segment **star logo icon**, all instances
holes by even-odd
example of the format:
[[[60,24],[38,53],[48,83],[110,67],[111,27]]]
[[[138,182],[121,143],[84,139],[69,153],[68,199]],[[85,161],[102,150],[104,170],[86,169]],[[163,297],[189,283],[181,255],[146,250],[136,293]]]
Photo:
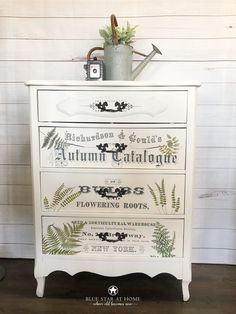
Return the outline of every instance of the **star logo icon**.
[[[112,296],[114,296],[118,294],[118,290],[117,286],[112,285],[112,287],[111,285],[108,289],[108,293]]]

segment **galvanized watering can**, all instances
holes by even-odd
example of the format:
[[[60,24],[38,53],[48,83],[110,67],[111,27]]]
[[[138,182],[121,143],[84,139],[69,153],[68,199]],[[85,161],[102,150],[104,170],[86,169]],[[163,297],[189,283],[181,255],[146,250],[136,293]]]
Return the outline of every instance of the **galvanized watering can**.
[[[152,44],[153,50],[148,55],[135,51],[132,46],[123,44],[119,44],[115,27],[119,25],[118,24],[115,15],[111,15],[112,39],[114,45],[105,45],[104,48],[98,47],[93,48],[89,51],[87,56],[87,60],[90,60],[91,55],[93,51],[100,50],[104,50],[105,80],[134,80],[138,75],[154,56],[157,53],[162,54],[156,46]],[[145,58],[133,71],[132,66],[132,57],[133,53],[145,56]]]

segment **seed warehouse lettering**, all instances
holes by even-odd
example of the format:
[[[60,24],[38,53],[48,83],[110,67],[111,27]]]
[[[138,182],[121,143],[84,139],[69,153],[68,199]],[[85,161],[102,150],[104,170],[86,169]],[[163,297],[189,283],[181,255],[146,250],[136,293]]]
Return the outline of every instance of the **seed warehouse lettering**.
[[[169,164],[176,163],[177,159],[177,155],[154,154],[150,154],[145,148],[142,153],[137,153],[133,149],[130,153],[126,153],[114,152],[109,154],[92,152],[84,152],[79,149],[75,149],[73,152],[63,149],[56,150],[56,155],[55,159],[59,161],[65,161],[96,162],[106,162],[108,157],[111,156],[111,159],[118,164],[122,163],[133,164],[131,163],[150,164],[154,164],[158,167],[164,164]]]
[[[135,221],[108,221],[90,220],[85,221],[87,220],[81,221],[83,220],[77,221],[76,220],[71,222],[77,224],[82,224],[87,225],[85,224],[92,225],[96,225],[102,226],[100,225],[111,226],[124,226],[129,227],[137,226],[146,227],[155,227],[156,223],[154,222],[147,222],[139,221],[141,222]]]

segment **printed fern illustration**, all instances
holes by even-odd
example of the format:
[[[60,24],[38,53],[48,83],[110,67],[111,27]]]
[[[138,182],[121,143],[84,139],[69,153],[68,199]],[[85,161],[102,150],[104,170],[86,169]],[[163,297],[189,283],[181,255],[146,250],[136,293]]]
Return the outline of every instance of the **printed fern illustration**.
[[[149,190],[153,198],[153,200],[156,206],[158,207],[159,205],[157,194],[155,192],[153,188],[150,188],[152,187],[148,185]]]
[[[63,149],[71,145],[72,146],[82,147],[81,145],[70,143],[60,137],[58,133],[56,133],[56,127],[55,127],[47,133],[44,138],[43,144],[42,144],[41,148],[45,148],[50,149],[52,148],[57,149]]]
[[[51,203],[49,203],[49,201],[47,197],[45,195],[44,200],[44,206],[46,210],[49,210],[58,211],[65,207],[75,200],[77,198],[78,198],[81,193],[80,191],[73,192],[75,188],[76,187],[66,187],[63,182],[60,187],[56,190],[52,199]]]
[[[166,204],[166,197],[165,188],[164,179],[162,179],[161,186],[160,186],[156,183],[155,183],[159,192],[160,198],[160,204],[162,207],[163,208]]]
[[[175,183],[171,193],[172,204],[172,208],[176,211],[174,212],[178,212],[180,208],[180,197],[176,198],[176,186]]]
[[[41,147],[41,148],[45,148],[49,149],[53,147],[53,148],[57,149],[64,148],[67,143],[60,137],[58,133],[56,133],[56,127],[55,127],[47,133],[44,138],[44,141]]]
[[[80,223],[80,224],[73,222],[71,224],[69,223],[63,224],[63,228],[56,227],[52,224],[48,226],[46,235],[42,237],[42,250],[43,254],[60,255],[74,255],[80,252],[75,249],[81,246],[80,241],[81,230],[83,229],[84,224]]]
[[[160,213],[165,214],[167,214],[166,207],[170,207],[173,209],[171,213],[170,211],[169,214],[173,213],[173,211],[177,213],[179,211],[180,207],[180,197],[176,197],[176,187],[175,183],[174,186],[171,192],[171,198],[167,198],[165,187],[165,182],[163,178],[160,185],[159,184],[155,182],[155,188],[152,188],[149,184],[148,187],[149,191],[152,197],[153,201],[155,205],[158,209]],[[167,199],[168,200],[171,199],[171,205],[169,204],[167,204]]]
[[[171,137],[171,136],[167,134],[167,138],[166,145],[164,145],[160,147],[160,151],[161,153],[166,155],[170,155],[172,156],[177,154],[179,149],[179,142],[177,138],[175,137]]]
[[[174,233],[172,238],[171,238],[169,230],[163,225],[158,222],[157,222],[154,230],[153,237],[154,238],[152,241],[155,245],[151,247],[157,252],[158,256],[165,257],[173,257],[176,256],[172,253],[175,248],[174,249],[175,239],[175,231]]]

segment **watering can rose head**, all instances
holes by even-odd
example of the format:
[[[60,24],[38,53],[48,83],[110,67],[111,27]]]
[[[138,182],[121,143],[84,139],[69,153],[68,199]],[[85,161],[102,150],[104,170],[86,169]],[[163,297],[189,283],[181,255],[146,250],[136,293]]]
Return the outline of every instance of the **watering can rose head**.
[[[127,21],[127,23],[126,27],[122,27],[116,26],[115,29],[117,37],[118,43],[119,44],[129,45],[133,43],[135,37],[137,25],[133,27]],[[104,40],[104,46],[107,45],[112,45],[114,44],[113,37],[112,28],[111,26],[107,26],[102,29],[99,30],[100,37],[101,36]]]

